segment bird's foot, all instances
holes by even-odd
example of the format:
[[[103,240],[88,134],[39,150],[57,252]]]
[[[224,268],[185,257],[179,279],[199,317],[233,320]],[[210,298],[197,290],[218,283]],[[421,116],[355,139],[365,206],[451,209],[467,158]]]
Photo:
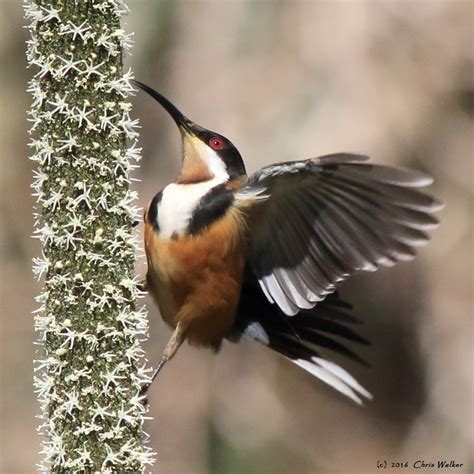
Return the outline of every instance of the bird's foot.
[[[151,384],[149,383],[145,383],[141,388],[139,395],[140,400],[143,406],[148,406],[149,402],[147,394],[148,392],[148,390]]]
[[[146,292],[147,290],[147,285],[146,276],[139,281],[137,285],[137,289],[142,292]]]

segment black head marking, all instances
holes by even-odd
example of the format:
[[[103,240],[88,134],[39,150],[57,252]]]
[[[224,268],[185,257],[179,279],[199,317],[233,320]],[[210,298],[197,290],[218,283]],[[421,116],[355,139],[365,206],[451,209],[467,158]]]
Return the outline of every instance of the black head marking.
[[[215,150],[218,155],[222,160],[225,163],[227,171],[231,180],[246,175],[246,169],[242,158],[238,150],[228,138],[218,133],[203,128],[199,126],[192,127],[192,131],[199,139],[212,148],[211,143],[212,140],[218,138],[222,143],[222,147]]]

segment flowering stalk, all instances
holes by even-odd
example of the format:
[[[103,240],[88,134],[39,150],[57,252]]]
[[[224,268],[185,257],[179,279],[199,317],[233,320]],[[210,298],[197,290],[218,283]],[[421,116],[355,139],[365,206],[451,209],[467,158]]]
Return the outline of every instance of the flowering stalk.
[[[27,50],[28,64],[36,66],[36,74],[28,85],[34,101],[30,113],[33,154],[30,158],[37,163],[33,186],[39,210],[35,224],[35,235],[43,244],[43,256],[34,260],[34,271],[38,278],[45,274],[44,289],[37,299],[41,306],[35,313],[35,325],[45,357],[37,362],[35,384],[44,420],[39,429],[44,436],[41,471],[66,472],[143,472],[153,458],[150,448],[144,445],[143,423],[145,410],[139,398],[140,385],[149,379],[139,342],[148,334],[146,314],[135,306],[140,293],[133,272],[137,244],[131,230],[137,213],[136,194],[129,189],[130,175],[140,157],[140,150],[136,147],[137,123],[130,118],[131,71],[122,74],[122,54],[130,45],[130,39],[120,27],[120,19],[126,8],[120,0],[32,0],[24,6],[31,34]]]

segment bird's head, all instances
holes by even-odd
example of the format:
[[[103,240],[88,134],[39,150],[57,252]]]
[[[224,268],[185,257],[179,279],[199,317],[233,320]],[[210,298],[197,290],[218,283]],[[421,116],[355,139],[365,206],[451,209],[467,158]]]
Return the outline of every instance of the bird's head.
[[[181,171],[177,179],[177,183],[190,184],[214,179],[223,182],[239,178],[246,175],[245,167],[241,155],[234,145],[227,138],[220,134],[204,128],[196,124],[185,116],[167,99],[156,91],[142,83],[134,81],[136,85],[154,98],[171,116],[180,130],[182,138],[182,150],[183,158]]]

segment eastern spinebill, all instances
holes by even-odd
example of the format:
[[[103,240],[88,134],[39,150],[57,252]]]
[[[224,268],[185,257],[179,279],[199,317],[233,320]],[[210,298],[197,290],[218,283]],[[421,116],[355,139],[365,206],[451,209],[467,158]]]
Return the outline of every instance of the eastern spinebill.
[[[397,261],[414,259],[415,247],[428,243],[427,231],[439,225],[433,213],[442,207],[440,203],[420,190],[432,183],[432,179],[420,172],[367,163],[369,157],[347,153],[338,153],[305,160],[268,165],[248,177],[241,154],[225,136],[195,124],[158,92],[139,82],[135,82],[167,111],[178,126],[182,140],[182,166],[177,178],[154,196],[144,214],[147,264],[146,288],[155,301],[165,322],[173,331],[153,376],[172,358],[186,339],[190,345],[218,350],[224,338],[235,343],[248,338],[272,349],[358,403],[372,396],[348,372],[331,360],[326,351],[333,351],[357,360],[361,360],[344,342],[368,343],[350,325],[358,321],[349,311],[351,306],[341,300],[336,290],[339,284],[358,271],[374,271],[381,266],[393,266]]]

